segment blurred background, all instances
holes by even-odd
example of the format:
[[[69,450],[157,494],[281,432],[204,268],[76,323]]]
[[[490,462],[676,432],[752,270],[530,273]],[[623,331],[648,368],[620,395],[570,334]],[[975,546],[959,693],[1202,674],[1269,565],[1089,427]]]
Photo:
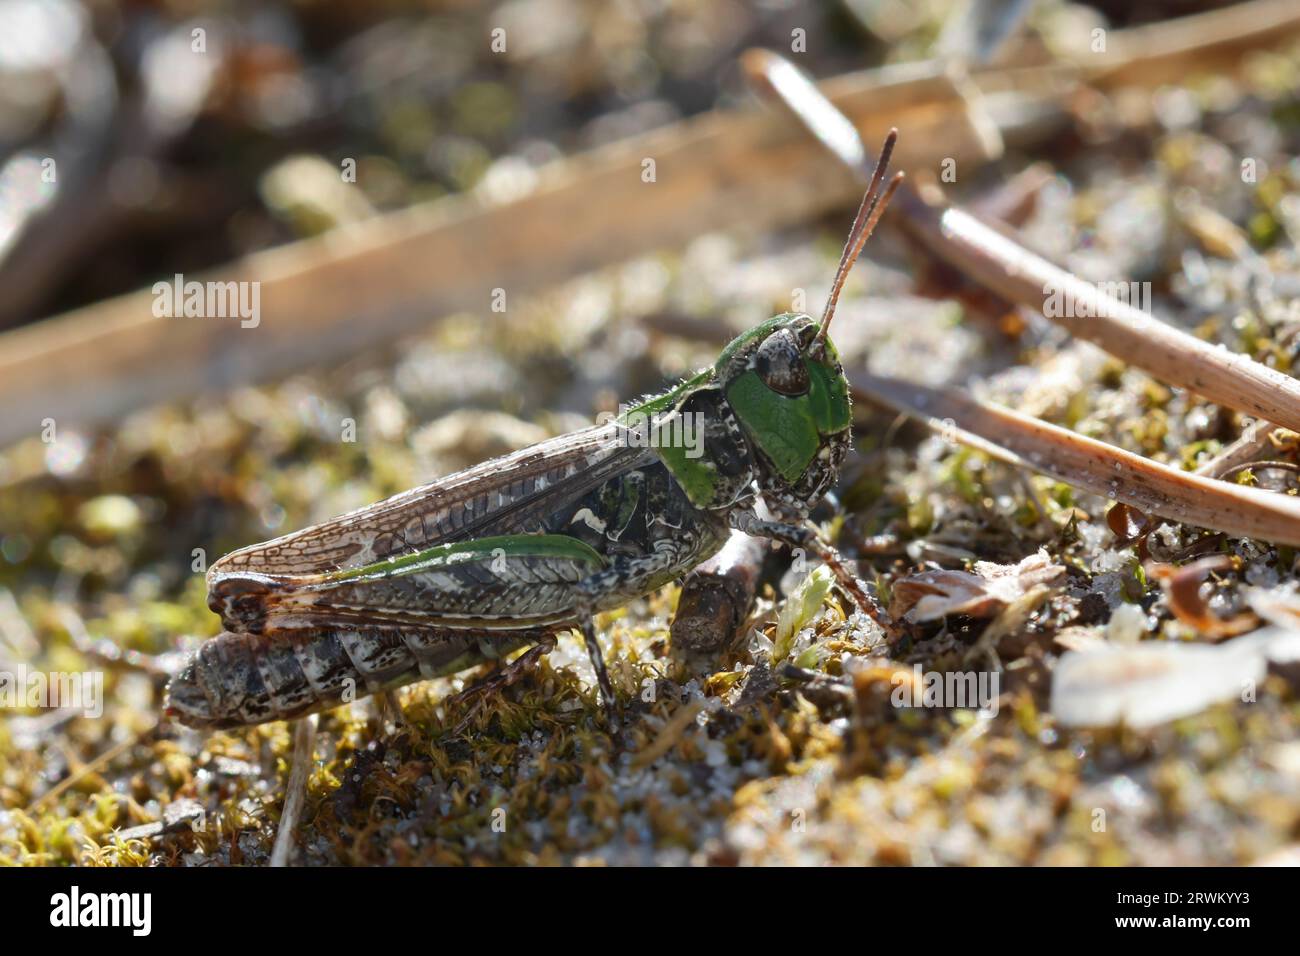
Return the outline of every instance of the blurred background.
[[[0,10],[0,327],[9,327],[149,285],[176,272],[191,273],[356,219],[458,192],[714,108],[748,102],[736,56],[750,45],[787,51],[796,28],[812,39],[799,64],[817,76],[930,57],[955,6],[947,1],[850,0],[843,3],[524,0],[502,3],[147,3],[5,0]],[[1037,3],[1028,20],[1047,40],[1094,23],[1120,27],[1212,7],[1190,1],[1076,5]],[[345,158],[356,161],[356,189],[347,188],[337,172]],[[493,52],[492,30],[505,30],[504,50]],[[43,164],[51,158],[58,175],[51,181]]]

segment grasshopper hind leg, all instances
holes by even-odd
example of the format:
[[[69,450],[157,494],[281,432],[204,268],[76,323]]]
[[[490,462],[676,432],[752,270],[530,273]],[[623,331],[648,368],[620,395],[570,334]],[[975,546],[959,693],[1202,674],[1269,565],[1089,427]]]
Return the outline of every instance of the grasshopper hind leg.
[[[542,658],[555,647],[554,636],[547,636],[531,647],[519,657],[450,699],[447,704],[472,702],[472,706],[453,730],[453,735],[458,735],[466,730],[486,698],[514,684],[525,674],[533,670]]]
[[[573,612],[574,623],[581,632],[596,675],[606,715],[611,729],[618,727],[614,693],[594,627],[594,613],[599,599],[622,594],[630,598],[661,586],[718,550],[726,539],[726,531],[723,527],[718,533],[705,536],[683,535],[676,540],[659,542],[653,551],[642,555],[615,559],[609,568],[585,578],[576,587],[577,602]]]

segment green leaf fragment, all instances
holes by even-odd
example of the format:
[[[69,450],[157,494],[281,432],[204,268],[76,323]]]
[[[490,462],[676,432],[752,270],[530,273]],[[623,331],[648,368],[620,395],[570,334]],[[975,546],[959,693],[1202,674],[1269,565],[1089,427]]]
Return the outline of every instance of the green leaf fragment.
[[[833,574],[829,568],[823,565],[813,570],[799,585],[787,599],[778,616],[774,644],[773,659],[774,663],[785,660],[791,652],[796,634],[810,623],[822,607],[833,583]]]

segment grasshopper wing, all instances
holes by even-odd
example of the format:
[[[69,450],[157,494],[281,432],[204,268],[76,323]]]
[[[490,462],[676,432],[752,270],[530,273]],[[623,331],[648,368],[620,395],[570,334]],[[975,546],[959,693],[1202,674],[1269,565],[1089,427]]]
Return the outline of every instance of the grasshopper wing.
[[[505,524],[515,517],[525,521],[529,513],[547,509],[567,498],[578,497],[623,469],[635,467],[653,453],[626,446],[612,423],[562,435],[437,480],[325,522],[229,553],[211,566],[207,577],[210,586],[225,575],[247,572],[276,576],[312,575],[364,567],[392,557],[411,554],[439,544],[470,539],[490,525]]]
[[[232,631],[266,630],[272,617],[277,627],[294,629],[389,619],[396,623],[453,625],[458,617],[480,621],[498,608],[514,610],[519,624],[549,621],[571,602],[568,586],[606,564],[602,553],[575,537],[546,533],[545,521],[598,488],[625,475],[658,464],[654,451],[628,446],[613,423],[561,436],[403,493],[373,505],[268,542],[235,551],[216,562],[208,572],[209,603]]]

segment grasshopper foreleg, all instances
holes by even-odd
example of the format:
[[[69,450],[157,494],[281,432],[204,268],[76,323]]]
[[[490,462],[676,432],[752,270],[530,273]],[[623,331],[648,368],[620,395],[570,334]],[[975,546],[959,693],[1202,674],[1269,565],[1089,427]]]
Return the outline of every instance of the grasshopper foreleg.
[[[816,529],[810,525],[801,525],[765,519],[745,509],[737,509],[729,513],[729,522],[733,528],[751,536],[772,539],[815,555],[831,569],[839,583],[861,610],[868,614],[892,639],[897,633],[896,625],[876,600],[867,591],[865,586],[852,572],[834,547],[822,540]]]

